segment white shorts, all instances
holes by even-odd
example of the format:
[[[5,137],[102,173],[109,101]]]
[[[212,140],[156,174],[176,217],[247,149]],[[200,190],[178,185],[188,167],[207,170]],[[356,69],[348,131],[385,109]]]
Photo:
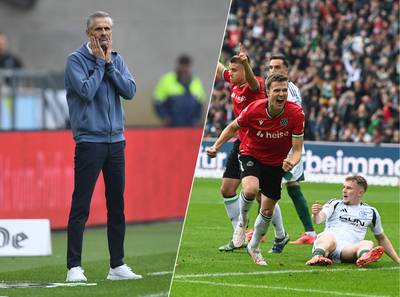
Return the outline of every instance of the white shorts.
[[[331,235],[335,238],[336,242],[336,248],[328,257],[332,259],[335,263],[341,263],[341,253],[344,248],[350,245],[352,245],[356,243],[347,238],[338,236],[338,235],[328,231],[326,231],[317,235],[317,237],[314,243],[312,251],[314,251],[316,247],[316,242],[317,244],[318,240],[322,235],[327,234]]]

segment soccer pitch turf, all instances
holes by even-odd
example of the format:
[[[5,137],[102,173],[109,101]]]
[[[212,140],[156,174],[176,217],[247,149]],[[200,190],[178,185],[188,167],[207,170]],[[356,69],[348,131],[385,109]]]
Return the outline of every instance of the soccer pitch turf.
[[[304,264],[311,256],[311,245],[287,245],[282,254],[267,254],[273,242],[273,227],[269,228],[266,242],[260,246],[269,266],[263,267],[255,265],[244,249],[226,253],[218,251],[218,247],[230,241],[232,229],[219,194],[220,180],[196,179],[194,183],[172,286],[170,297],[211,296],[227,296],[254,297],[258,296],[279,297],[299,296],[310,297],[341,296],[373,297],[399,296],[399,265],[395,263],[385,254],[380,261],[360,270],[353,264],[335,264],[331,267],[309,267]],[[399,193],[396,187],[369,186],[364,201],[377,208],[381,214],[383,227],[398,252],[399,250]],[[309,207],[314,200],[325,202],[334,197],[341,198],[341,185],[302,183],[302,190],[308,201]],[[302,224],[298,218],[292,202],[284,187],[282,191],[283,196],[280,202],[285,228],[293,240],[297,238],[303,230]],[[257,205],[253,204],[251,216],[251,226],[256,216]],[[324,225],[316,225],[317,232],[321,232]],[[368,230],[367,238],[372,239],[374,235]]]
[[[22,288],[0,289],[0,296],[18,297],[33,296],[55,297],[70,296],[82,297],[89,296],[111,296],[140,297],[167,296],[169,288],[181,230],[182,222],[169,222],[127,226],[125,241],[125,263],[132,267],[134,272],[141,274],[145,277],[139,280],[111,281],[106,280],[109,268],[109,258],[107,242],[106,228],[90,228],[85,231],[82,261],[89,284],[97,284],[92,286],[61,287],[51,288]],[[62,231],[52,232],[52,239],[53,255],[49,257],[14,257],[0,258],[0,286],[4,284],[33,283],[60,283],[65,285],[66,271],[66,232]]]

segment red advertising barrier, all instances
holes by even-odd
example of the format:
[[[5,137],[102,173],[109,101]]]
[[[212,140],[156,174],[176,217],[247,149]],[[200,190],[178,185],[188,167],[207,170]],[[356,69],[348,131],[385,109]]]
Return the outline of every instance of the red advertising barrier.
[[[57,131],[55,132],[10,132],[0,133],[0,218],[49,218],[52,228],[66,228],[73,189],[73,170],[74,144],[71,131]],[[202,129],[127,129],[126,134],[126,169],[125,214],[127,222],[133,222],[172,219],[184,216],[189,195],[197,157]],[[106,213],[103,177],[100,175],[92,200],[88,225],[106,224]]]

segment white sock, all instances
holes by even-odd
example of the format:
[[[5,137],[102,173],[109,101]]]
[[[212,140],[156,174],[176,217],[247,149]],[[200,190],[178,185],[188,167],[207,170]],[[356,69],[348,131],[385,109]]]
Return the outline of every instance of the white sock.
[[[239,219],[240,209],[239,197],[240,196],[236,195],[232,197],[224,197],[224,204],[226,211],[234,229],[236,226]]]
[[[315,231],[308,231],[304,233],[308,235],[311,236],[316,237],[317,235]]]
[[[281,214],[281,210],[279,205],[278,202],[275,206],[274,211],[271,222],[272,222],[273,226],[274,226],[275,238],[279,239],[284,238],[286,233],[285,230],[283,223],[282,215]]]
[[[251,248],[258,248],[260,242],[263,235],[265,235],[268,229],[269,225],[271,221],[271,217],[267,217],[259,213],[256,219],[254,226],[254,232],[251,240],[249,244]]]
[[[242,191],[240,194],[240,212],[239,221],[242,225],[246,227],[247,224],[249,219],[249,211],[254,201],[254,199],[252,200],[248,200]]]

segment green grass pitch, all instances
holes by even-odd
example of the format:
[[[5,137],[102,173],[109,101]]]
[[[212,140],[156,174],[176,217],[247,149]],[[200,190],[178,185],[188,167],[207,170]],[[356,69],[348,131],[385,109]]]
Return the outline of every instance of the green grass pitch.
[[[152,296],[162,297],[167,296],[169,288],[182,226],[182,222],[167,222],[139,225],[131,225],[127,226],[125,242],[125,263],[132,267],[134,272],[141,274],[145,277],[139,280],[115,281],[106,281],[109,267],[109,258],[106,231],[105,227],[97,228],[90,228],[85,231],[84,240],[83,261],[82,265],[89,283],[96,283],[95,286],[82,287],[24,288],[0,289],[0,296],[18,297],[33,296],[56,297],[69,296],[80,297],[93,296],[98,297],[123,296],[127,297]],[[65,283],[66,273],[66,232],[62,231],[52,232],[52,239],[53,255],[48,257],[0,257],[0,283],[19,283],[23,282],[38,283],[51,283],[56,282]]]
[[[376,297],[399,296],[399,265],[395,263],[386,255],[379,261],[359,270],[354,264],[335,264],[331,267],[309,267],[304,264],[311,254],[311,245],[287,245],[282,254],[268,254],[274,237],[272,226],[268,230],[267,241],[260,246],[269,266],[263,267],[255,265],[243,249],[228,253],[218,251],[219,246],[228,242],[231,237],[232,227],[227,218],[219,192],[220,180],[196,179],[194,183],[171,291],[170,297],[211,296],[226,296],[255,297],[259,296],[278,297],[302,296],[307,297],[345,296],[366,297]],[[370,186],[366,194],[364,201],[376,207],[382,216],[383,227],[398,252],[399,250],[399,190],[395,187]],[[341,185],[302,183],[302,189],[310,207],[314,200],[324,202],[334,197],[341,198]],[[297,216],[292,202],[284,187],[280,203],[286,230],[294,241],[304,230]],[[257,205],[253,204],[251,216],[252,221],[256,218]],[[317,232],[321,232],[324,225],[316,225]],[[373,236],[369,230],[367,238],[372,240]]]

